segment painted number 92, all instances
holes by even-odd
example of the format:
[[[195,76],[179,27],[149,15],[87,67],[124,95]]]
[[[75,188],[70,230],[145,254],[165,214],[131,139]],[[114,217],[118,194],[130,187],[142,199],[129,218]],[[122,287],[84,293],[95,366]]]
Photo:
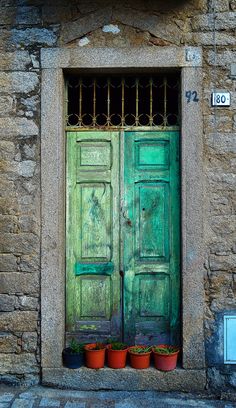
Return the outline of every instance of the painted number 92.
[[[199,100],[197,92],[195,90],[191,91],[193,90],[188,90],[187,92],[186,90],[185,96],[187,100],[187,104],[188,103],[192,102],[190,101],[195,102],[199,102]]]

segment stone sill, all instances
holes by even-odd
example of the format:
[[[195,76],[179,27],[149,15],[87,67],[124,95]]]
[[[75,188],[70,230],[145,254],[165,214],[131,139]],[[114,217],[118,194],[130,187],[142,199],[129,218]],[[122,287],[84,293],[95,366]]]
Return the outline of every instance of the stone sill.
[[[77,369],[70,369],[62,367],[63,368],[44,368],[42,371],[42,385],[85,391],[96,390],[113,390],[136,391],[145,390],[168,391],[199,392],[204,390],[206,385],[206,373],[204,369],[185,369],[177,368],[176,370],[168,372],[161,372],[152,367],[144,370],[138,370],[128,367],[121,369],[116,369],[105,368],[97,370],[84,367]]]

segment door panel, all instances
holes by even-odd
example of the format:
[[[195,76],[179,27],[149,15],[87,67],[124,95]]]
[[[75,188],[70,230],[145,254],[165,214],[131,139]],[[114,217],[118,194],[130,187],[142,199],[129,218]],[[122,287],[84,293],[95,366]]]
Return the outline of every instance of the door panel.
[[[179,343],[179,300],[180,282],[179,273],[180,251],[179,244],[180,240],[179,229],[180,216],[179,201],[179,132],[124,132],[123,137],[117,132],[96,132],[68,132],[67,137],[67,280],[67,333],[77,333],[81,341],[102,340],[108,337],[122,338],[122,326],[125,341],[131,344],[138,343],[153,344],[163,342]],[[122,279],[119,273],[120,268],[125,273]],[[123,323],[120,319],[123,313]]]
[[[167,183],[155,183],[138,183],[134,185],[135,191],[135,201],[137,204],[135,207],[135,217],[137,221],[135,234],[136,238],[136,249],[135,253],[138,253],[138,259],[145,261],[145,260],[153,260],[164,259],[168,260],[169,256],[168,239],[168,230],[169,232],[168,217],[165,215],[168,214],[168,201],[169,192]]]
[[[124,146],[124,208],[123,212],[124,246],[124,330],[125,340],[130,343],[144,343],[151,344],[163,342],[179,342],[179,263],[180,259],[179,246],[179,143],[177,132],[126,132]]]
[[[67,332],[77,332],[81,340],[96,339],[110,336],[119,337],[121,332],[120,304],[121,300],[119,266],[119,172],[118,159],[119,155],[118,132],[68,132],[67,137],[67,267]]]

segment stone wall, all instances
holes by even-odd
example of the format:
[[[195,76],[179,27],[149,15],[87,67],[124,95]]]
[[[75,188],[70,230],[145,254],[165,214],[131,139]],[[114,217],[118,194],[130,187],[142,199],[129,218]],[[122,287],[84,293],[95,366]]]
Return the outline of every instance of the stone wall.
[[[40,67],[39,54],[40,48],[61,46],[72,47],[130,47],[174,45],[203,46],[203,91],[205,195],[204,201],[205,279],[206,309],[205,314],[205,329],[209,387],[227,389],[236,385],[236,374],[231,366],[223,366],[223,313],[236,312],[236,263],[235,224],[236,150],[235,79],[231,75],[231,64],[236,61],[235,36],[236,0],[165,0],[127,1],[113,2],[108,0],[78,1],[54,0],[0,0],[0,122],[1,134],[0,149],[1,161],[0,224],[1,228],[0,247],[0,346],[1,367],[0,378],[5,381],[31,383],[38,382],[40,377],[40,186]],[[231,91],[232,101],[230,108],[210,108],[210,93],[214,88]]]

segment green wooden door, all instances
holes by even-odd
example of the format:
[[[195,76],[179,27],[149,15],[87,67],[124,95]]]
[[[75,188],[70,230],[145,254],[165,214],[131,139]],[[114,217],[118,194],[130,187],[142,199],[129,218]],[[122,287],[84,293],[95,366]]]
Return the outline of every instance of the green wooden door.
[[[68,132],[67,137],[67,207],[66,256],[67,284],[66,297],[67,313],[66,328],[67,332],[77,332],[81,340],[100,339],[119,336],[121,332],[120,301],[121,303],[119,265],[119,134],[114,132]]]
[[[67,137],[67,325],[67,331],[78,333],[81,340],[97,339],[101,340],[110,336],[119,338],[124,337],[127,342],[134,343],[178,342],[179,328],[179,158],[179,132],[126,132],[122,134],[115,132],[95,132],[68,132]]]
[[[179,276],[180,248],[179,221],[180,217],[179,204],[179,132],[127,132],[125,136],[124,149],[124,203],[123,220],[124,242],[124,332],[126,341],[133,343],[155,344],[164,342],[179,343],[179,297],[180,281]]]

